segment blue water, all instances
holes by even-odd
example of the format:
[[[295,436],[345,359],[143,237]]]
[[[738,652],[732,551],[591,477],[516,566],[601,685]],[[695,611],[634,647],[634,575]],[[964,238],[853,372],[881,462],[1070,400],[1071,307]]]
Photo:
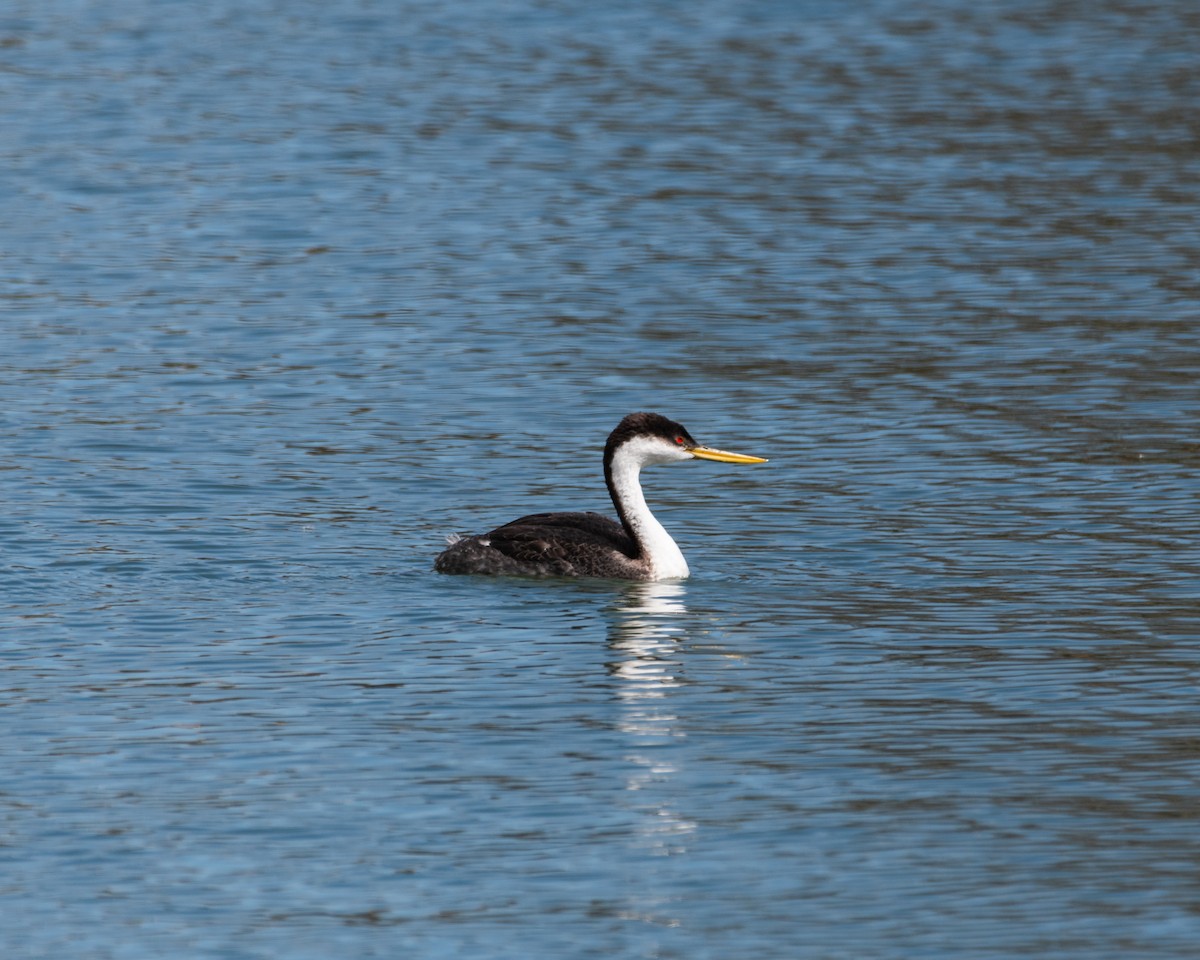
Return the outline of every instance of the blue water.
[[[178,4],[52,0],[0,13],[0,379],[1,949],[6,958],[845,958],[1192,958],[1200,938],[1200,442],[1200,140],[1200,16],[1190,3],[771,2],[666,4],[266,2]],[[653,585],[438,577],[430,568],[448,533],[481,530],[536,509],[608,509],[598,456],[619,417],[638,408],[666,412],[710,445],[770,457],[756,468],[694,463],[646,471],[647,498],[689,558],[691,580]]]

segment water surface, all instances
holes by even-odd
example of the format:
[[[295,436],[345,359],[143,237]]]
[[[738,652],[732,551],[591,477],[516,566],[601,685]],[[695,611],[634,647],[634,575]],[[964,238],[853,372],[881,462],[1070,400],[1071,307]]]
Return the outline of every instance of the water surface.
[[[804,3],[574,5],[562,3],[51,3],[0,15],[1,183],[10,214],[0,224],[0,539],[5,957],[439,957],[1185,958],[1200,938],[1198,502],[1200,183],[1200,17],[1188,2]],[[444,539],[539,509],[607,509],[598,456],[609,428],[636,408],[666,412],[705,443],[771,458],[758,468],[695,463],[646,472],[649,500],[689,557],[691,580],[654,585],[437,577],[430,566]]]

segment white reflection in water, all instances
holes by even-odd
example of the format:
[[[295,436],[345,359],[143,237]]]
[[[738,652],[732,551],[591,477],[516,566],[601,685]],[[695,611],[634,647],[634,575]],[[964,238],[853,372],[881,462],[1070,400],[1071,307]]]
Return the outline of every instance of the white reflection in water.
[[[630,748],[625,758],[633,767],[626,779],[626,790],[639,795],[631,806],[647,815],[638,829],[640,841],[653,852],[664,856],[687,852],[686,840],[696,829],[696,823],[679,814],[674,798],[679,767],[669,745],[687,736],[671,706],[671,692],[680,685],[677,649],[686,624],[685,586],[679,583],[638,583],[630,586],[618,611],[609,646],[622,657],[612,664],[613,674],[618,681],[615,694],[622,708],[617,727],[630,737]]]

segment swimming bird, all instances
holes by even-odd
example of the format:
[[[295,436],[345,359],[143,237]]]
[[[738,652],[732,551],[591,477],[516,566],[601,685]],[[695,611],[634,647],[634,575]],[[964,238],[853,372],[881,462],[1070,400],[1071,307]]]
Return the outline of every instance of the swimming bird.
[[[645,581],[687,578],[690,570],[678,546],[651,512],[642,493],[639,477],[642,467],[697,458],[739,464],[763,463],[765,458],[726,452],[699,445],[682,425],[657,413],[629,413],[608,436],[603,459],[605,480],[620,522],[593,512],[541,513],[522,517],[482,535],[452,536],[448,548],[437,557],[434,569],[441,573],[534,576],[573,576]]]

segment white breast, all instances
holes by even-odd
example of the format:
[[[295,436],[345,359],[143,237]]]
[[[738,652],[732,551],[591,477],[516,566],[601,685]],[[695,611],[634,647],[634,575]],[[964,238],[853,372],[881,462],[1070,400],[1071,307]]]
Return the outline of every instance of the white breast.
[[[674,540],[651,512],[645,500],[640,484],[640,469],[645,463],[666,462],[689,458],[684,451],[663,450],[663,442],[648,437],[646,441],[637,440],[624,444],[614,455],[611,465],[613,485],[628,520],[650,566],[653,580],[679,579],[688,578],[690,571],[686,561]]]

